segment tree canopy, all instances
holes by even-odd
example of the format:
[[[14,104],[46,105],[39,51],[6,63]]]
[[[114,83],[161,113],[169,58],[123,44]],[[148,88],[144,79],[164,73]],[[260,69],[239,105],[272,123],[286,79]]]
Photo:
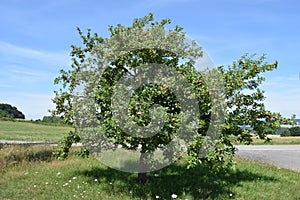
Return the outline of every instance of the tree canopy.
[[[0,118],[10,118],[14,119],[18,118],[21,119],[25,119],[25,115],[15,107],[9,104],[4,103],[0,103]]]
[[[164,19],[159,22],[155,21],[152,13],[144,17],[135,19],[131,26],[118,25],[109,27],[110,34],[108,38],[99,37],[97,33],[92,34],[89,28],[86,35],[78,28],[83,46],[72,45],[71,55],[73,60],[72,68],[66,72],[63,68],[54,83],[62,85],[53,101],[57,105],[54,114],[63,116],[67,122],[76,125],[76,132],[69,135],[68,148],[73,137],[78,141],[78,133],[81,140],[91,153],[95,155],[101,154],[101,161],[106,163],[105,150],[118,151],[120,146],[128,152],[138,152],[140,156],[138,162],[138,170],[142,183],[145,178],[143,174],[153,168],[158,169],[184,155],[187,160],[188,167],[192,167],[198,164],[205,164],[214,169],[231,166],[235,150],[234,143],[238,141],[247,144],[251,143],[251,132],[242,128],[242,125],[250,125],[253,132],[263,139],[267,139],[266,135],[279,128],[279,122],[291,122],[279,114],[266,110],[263,101],[265,97],[260,85],[264,80],[262,73],[276,69],[279,63],[265,63],[265,56],[258,57],[246,54],[229,66],[220,66],[216,68],[207,68],[197,69],[197,62],[205,56],[203,50],[195,41],[188,39],[182,27],[167,28],[172,20]],[[164,156],[165,161],[157,163],[156,156]],[[66,145],[60,149],[65,154],[55,154],[65,156]],[[183,155],[183,149],[188,150]],[[157,150],[163,155],[156,154]],[[107,159],[112,158],[109,153]]]

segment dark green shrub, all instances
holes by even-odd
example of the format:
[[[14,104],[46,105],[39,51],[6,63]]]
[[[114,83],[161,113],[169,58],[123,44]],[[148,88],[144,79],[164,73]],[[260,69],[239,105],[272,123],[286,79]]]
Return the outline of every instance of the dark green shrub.
[[[283,131],[282,132],[280,135],[282,137],[292,136],[291,135],[291,134],[289,130],[287,129]]]
[[[42,120],[42,122],[49,123],[60,124],[64,124],[64,122],[62,118],[58,116],[44,116]]]
[[[292,127],[289,129],[290,135],[291,136],[300,136],[300,127],[298,126],[294,127]]]

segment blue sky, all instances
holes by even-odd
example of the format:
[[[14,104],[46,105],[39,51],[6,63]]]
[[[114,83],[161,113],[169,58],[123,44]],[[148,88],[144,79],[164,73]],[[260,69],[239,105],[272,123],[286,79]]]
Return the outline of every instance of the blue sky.
[[[282,113],[285,117],[295,113],[300,118],[300,82],[299,78],[300,66],[300,11],[300,1],[296,0],[211,0],[207,1],[201,0],[105,0],[100,1],[92,0],[12,0],[6,1],[2,0],[0,6],[0,102],[9,103],[17,107],[25,114],[27,119],[37,119],[49,114],[48,109],[54,109],[51,99],[54,95],[52,91],[58,88],[52,82],[58,74],[59,69],[63,68],[67,69],[70,64],[70,44],[79,44],[80,40],[75,27],[79,26],[83,30],[90,28],[102,36],[108,36],[107,26],[120,23],[128,26],[134,18],[143,16],[150,12],[154,13],[156,19],[171,18],[174,25],[181,25],[189,36],[203,46],[216,65],[228,65],[245,53],[267,54],[267,59],[270,63],[278,59],[279,65],[277,70],[266,74],[267,81],[262,85],[267,98],[265,102],[268,109]]]

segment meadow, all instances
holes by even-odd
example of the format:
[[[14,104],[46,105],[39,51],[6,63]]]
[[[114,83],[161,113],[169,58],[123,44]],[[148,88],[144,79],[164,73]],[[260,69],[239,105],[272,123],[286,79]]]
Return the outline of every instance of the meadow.
[[[251,160],[239,158],[235,158],[236,164],[234,168],[226,171],[213,172],[202,166],[191,169],[186,169],[183,161],[179,161],[169,166],[158,171],[148,173],[148,181],[143,185],[137,183],[136,180],[137,175],[118,171],[107,167],[94,158],[79,158],[72,153],[69,159],[62,161],[54,160],[50,153],[53,149],[53,147],[41,145],[32,147],[20,146],[7,146],[0,148],[0,177],[0,199],[114,199],[118,200],[135,199],[242,199],[299,199],[300,195],[300,174],[289,170],[281,169],[271,165],[259,163]]]
[[[9,140],[30,141],[56,142],[59,140],[70,131],[74,129],[73,128],[68,126],[58,126],[47,124],[49,125],[35,123],[28,121],[6,121],[0,120],[0,140]]]
[[[280,135],[268,135],[269,138],[271,138],[271,141],[267,143],[263,140],[256,138],[258,137],[253,137],[253,144],[258,145],[262,144],[277,145],[293,145],[300,144],[300,136],[280,137]]]
[[[180,160],[158,171],[148,173],[148,181],[143,185],[136,182],[137,175],[118,171],[107,167],[93,157],[82,158],[75,155],[80,147],[72,147],[69,159],[62,161],[55,160],[52,155],[55,146],[43,145],[28,146],[6,145],[0,145],[0,199],[114,199],[118,200],[141,199],[251,199],[300,199],[300,173],[247,159],[235,157],[236,166],[225,171],[214,172],[202,166],[190,169],[186,169],[184,161]],[[73,128],[64,126],[54,126],[22,122],[0,121],[0,138],[4,139],[23,140],[56,141]],[[282,138],[276,136],[276,143],[280,143]]]

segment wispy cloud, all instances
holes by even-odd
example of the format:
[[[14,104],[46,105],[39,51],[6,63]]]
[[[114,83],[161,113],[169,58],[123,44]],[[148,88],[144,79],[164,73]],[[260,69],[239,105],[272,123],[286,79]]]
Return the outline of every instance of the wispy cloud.
[[[51,82],[54,78],[54,72],[51,70],[37,68],[24,66],[20,65],[14,65],[16,64],[11,65],[7,64],[9,65],[1,65],[0,67],[3,73],[0,73],[0,84],[8,85],[8,84],[16,88],[20,88],[23,85],[24,88],[25,84],[30,88],[30,84],[34,84],[43,82],[43,83],[47,82]]]
[[[19,69],[14,69],[10,71],[15,74],[19,75],[23,76],[22,75],[34,77],[37,77],[41,75],[42,74],[36,71],[31,70]]]
[[[66,65],[69,64],[68,52],[64,51],[56,53],[44,51],[42,50],[38,50],[26,47],[18,46],[4,41],[0,41],[0,53],[3,55],[9,55],[36,60],[41,61],[47,63],[56,64],[62,64]]]
[[[0,102],[6,102],[18,107],[26,116],[26,118],[32,119],[40,118],[45,115],[49,115],[48,109],[53,108],[53,103],[51,102],[53,87],[53,80],[58,74],[59,66],[65,66],[70,64],[67,52],[53,52],[41,50],[15,45],[4,41],[0,41],[0,95]]]
[[[288,92],[292,89],[297,90],[300,92],[300,81],[298,76],[297,75],[293,76],[289,76],[285,75],[283,76],[276,76],[268,77],[266,81],[263,83],[263,87],[268,89],[269,90],[277,91],[280,90],[284,90],[281,92]]]
[[[70,66],[70,60],[68,55],[65,51],[59,52],[53,52],[38,50],[32,48],[24,47],[12,44],[4,41],[0,41],[0,85],[10,85],[17,88],[23,87],[26,88],[37,88],[35,84],[39,83],[39,87],[42,83],[47,88],[53,84],[54,77],[58,75],[58,71],[61,66]]]

